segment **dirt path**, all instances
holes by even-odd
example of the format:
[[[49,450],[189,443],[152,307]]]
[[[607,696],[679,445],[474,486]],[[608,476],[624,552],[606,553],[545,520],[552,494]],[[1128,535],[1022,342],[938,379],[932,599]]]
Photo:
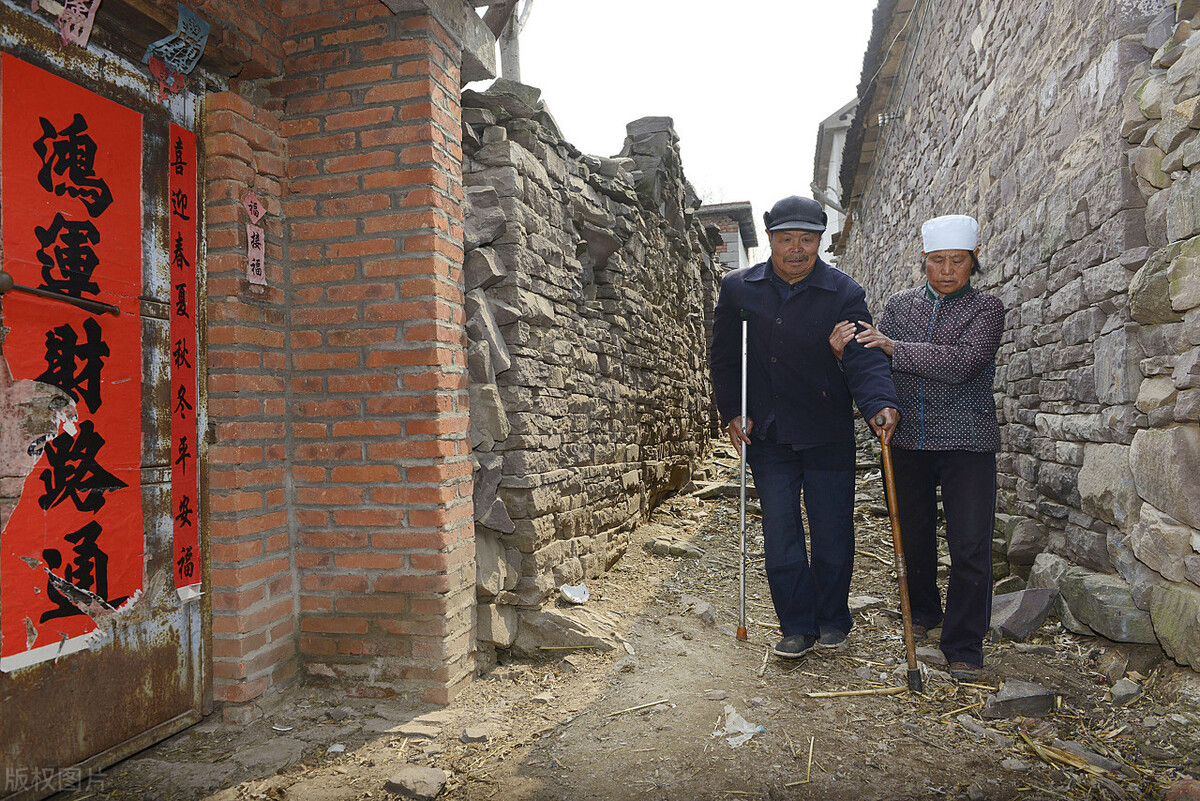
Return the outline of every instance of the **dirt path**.
[[[546,651],[546,661],[503,663],[469,687],[448,709],[429,711],[386,702],[345,699],[324,688],[299,688],[272,716],[240,730],[204,723],[111,769],[103,781],[62,797],[146,801],[263,799],[317,801],[390,798],[384,783],[407,763],[440,768],[450,777],[440,798],[479,801],[486,799],[959,799],[1160,799],[1167,784],[1200,771],[1200,677],[1166,663],[1155,667],[1139,700],[1120,708],[1105,700],[1108,684],[1099,671],[1114,644],[1066,634],[1051,621],[1026,643],[986,643],[987,668],[979,686],[957,684],[934,669],[927,675],[925,696],[903,694],[815,698],[807,693],[897,687],[904,684],[903,655],[888,532],[876,473],[861,472],[856,514],[858,553],[852,595],[881,599],[858,615],[846,646],[791,662],[764,657],[778,636],[761,565],[761,538],[752,526],[748,603],[750,643],[737,642],[737,500],[673,498],[635,533],[630,551],[607,577],[591,584],[591,606],[628,646],[611,651]],[[1015,679],[1039,683],[1060,695],[1059,709],[1044,719],[980,720],[979,709],[1000,682]],[[1021,736],[1022,730],[1038,745],[1069,739],[1123,764],[1123,769],[1093,772],[1042,761]],[[725,723],[727,704],[762,730],[737,749],[712,734]],[[643,549],[647,541],[668,534],[702,548],[701,557],[655,556]],[[692,595],[714,605],[716,622],[706,622],[680,596]],[[732,461],[726,456],[708,464],[712,475],[734,481]]]

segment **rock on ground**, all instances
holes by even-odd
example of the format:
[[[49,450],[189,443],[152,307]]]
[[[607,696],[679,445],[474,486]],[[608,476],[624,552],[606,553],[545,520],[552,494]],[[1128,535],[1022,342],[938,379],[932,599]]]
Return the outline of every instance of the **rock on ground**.
[[[410,765],[401,769],[386,782],[384,788],[389,792],[398,794],[408,798],[427,800],[436,798],[444,787],[449,777],[444,771],[434,768]]]
[[[986,719],[995,719],[1019,716],[1034,717],[1043,717],[1053,710],[1055,693],[1047,688],[1028,682],[1012,680],[1005,682],[994,696],[990,696],[980,715]]]
[[[991,630],[1001,636],[1016,640],[1023,640],[1042,626],[1053,607],[1054,601],[1058,594],[1057,589],[1027,589],[1021,591],[992,597]]]

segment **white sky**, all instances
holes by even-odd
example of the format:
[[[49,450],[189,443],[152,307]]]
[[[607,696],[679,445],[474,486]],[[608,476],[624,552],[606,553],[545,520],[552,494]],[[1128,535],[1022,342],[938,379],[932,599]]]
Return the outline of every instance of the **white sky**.
[[[568,140],[584,152],[611,157],[620,151],[626,123],[643,116],[672,116],[679,136],[685,174],[705,203],[751,201],[760,242],[762,213],[783,196],[809,193],[818,124],[855,97],[876,0],[567,0],[535,0],[520,38],[522,82],[541,89],[543,98]]]

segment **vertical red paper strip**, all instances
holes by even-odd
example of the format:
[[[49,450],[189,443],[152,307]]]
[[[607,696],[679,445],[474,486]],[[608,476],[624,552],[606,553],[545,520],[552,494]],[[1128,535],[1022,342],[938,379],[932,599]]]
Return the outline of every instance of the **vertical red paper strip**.
[[[171,124],[169,145],[170,245],[171,305],[170,311],[171,375],[172,506],[174,517],[174,569],[176,586],[184,600],[197,596],[201,579],[197,512],[198,485],[197,464],[197,362],[196,283],[198,183],[196,138],[193,133]]]
[[[86,648],[98,619],[136,601],[143,587],[144,530],[141,488],[142,360],[140,305],[142,266],[142,115],[38,68],[5,54],[2,61],[2,127],[0,135],[0,211],[3,227],[3,266],[19,285],[47,288],[63,296],[94,300],[117,306],[120,316],[91,313],[61,300],[8,292],[0,303],[9,334],[1,346],[12,380],[0,372],[0,412],[9,431],[21,430],[20,442],[5,441],[0,467],[0,516],[0,613],[0,670],[9,671]],[[38,455],[39,433],[53,438]],[[77,412],[77,426],[62,420]]]

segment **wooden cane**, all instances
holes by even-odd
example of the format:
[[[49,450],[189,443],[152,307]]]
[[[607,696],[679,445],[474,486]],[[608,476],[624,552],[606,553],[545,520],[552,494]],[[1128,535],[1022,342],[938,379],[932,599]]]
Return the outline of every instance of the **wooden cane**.
[[[907,678],[910,691],[919,693],[923,692],[923,683],[920,669],[917,663],[907,580],[906,564],[904,559],[895,488],[893,467],[890,448],[881,430],[880,436],[885,492],[893,539],[895,564],[898,580],[901,611],[907,662]],[[886,422],[885,418],[881,415],[875,418],[875,424],[882,429]]]

